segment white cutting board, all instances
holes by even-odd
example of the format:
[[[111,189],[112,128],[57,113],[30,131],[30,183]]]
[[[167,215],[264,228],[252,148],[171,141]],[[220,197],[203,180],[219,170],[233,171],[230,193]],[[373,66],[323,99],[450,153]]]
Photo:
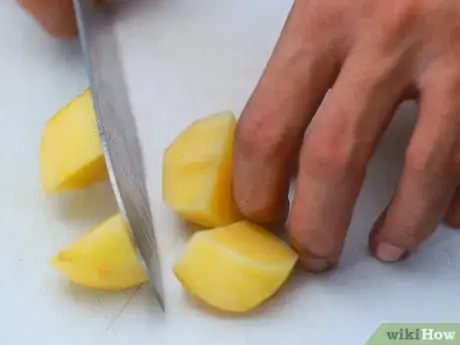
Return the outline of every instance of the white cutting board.
[[[183,343],[196,345],[281,344],[304,345],[363,344],[383,321],[460,321],[460,232],[442,226],[410,259],[397,265],[385,265],[370,257],[366,247],[368,231],[373,221],[389,200],[400,170],[404,147],[413,124],[414,108],[409,104],[403,106],[384,139],[369,167],[369,175],[357,205],[340,268],[325,275],[313,276],[297,272],[277,296],[257,311],[243,317],[228,317],[201,308],[184,293],[169,269],[183,246],[189,230],[161,203],[161,158],[163,149],[185,126],[198,117],[227,109],[240,113],[269,56],[292,1],[266,0],[158,0],[130,5],[118,20],[116,29],[123,49],[123,60],[135,116],[138,122],[147,170],[149,190],[155,225],[159,232],[168,312],[163,315],[145,287],[120,293],[96,292],[73,286],[49,267],[48,259],[54,252],[115,211],[115,205],[108,184],[102,183],[82,192],[48,199],[41,194],[38,176],[37,154],[43,125],[52,113],[87,86],[79,48],[76,42],[60,42],[47,37],[17,8],[12,0],[3,0],[0,4],[1,83],[0,102],[0,186],[0,243],[2,256],[0,262],[0,344],[149,344],[174,345]]]

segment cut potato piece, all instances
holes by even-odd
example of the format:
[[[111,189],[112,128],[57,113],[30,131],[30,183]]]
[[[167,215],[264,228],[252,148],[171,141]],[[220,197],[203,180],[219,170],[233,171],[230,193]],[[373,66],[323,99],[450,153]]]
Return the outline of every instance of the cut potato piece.
[[[132,287],[140,284],[146,281],[146,277],[131,241],[127,228],[119,213],[99,225],[91,231],[77,240],[66,249],[59,252],[51,261],[54,267],[65,274],[70,280],[77,284],[91,288],[106,290],[120,290]]]
[[[63,108],[47,122],[42,137],[40,152],[40,167],[41,183],[46,194],[52,194],[69,190],[84,188],[107,177],[107,171],[101,145],[90,91],[86,90]]]
[[[182,256],[175,264],[173,269],[176,276],[185,289],[208,304],[223,311],[236,312],[243,312],[248,311],[259,305],[275,293],[289,276],[297,260],[298,256],[288,245],[271,233],[264,229],[247,221],[242,221],[229,226],[198,232],[193,235]]]
[[[241,219],[233,199],[231,181],[234,130],[236,125],[236,118],[230,111],[211,115],[194,122],[183,131],[166,150],[164,155],[163,176],[163,198],[165,203],[186,220],[210,228],[228,225]]]

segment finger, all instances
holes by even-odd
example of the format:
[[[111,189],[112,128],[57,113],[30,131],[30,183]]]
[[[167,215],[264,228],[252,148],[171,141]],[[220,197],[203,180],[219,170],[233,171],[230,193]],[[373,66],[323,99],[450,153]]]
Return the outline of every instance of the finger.
[[[322,109],[312,122],[310,133],[306,136],[301,152],[298,179],[293,204],[288,222],[288,226],[294,245],[300,254],[300,261],[306,269],[313,271],[322,271],[337,265],[356,200],[364,178],[367,163],[374,151],[377,143],[389,123],[409,80],[409,76],[402,66],[398,66],[393,58],[378,58],[369,53],[358,53],[349,58]]]
[[[72,0],[18,0],[19,4],[21,5],[34,16],[37,21],[42,25],[44,29],[52,35],[60,37],[74,37],[77,33],[77,29]]]
[[[445,222],[449,225],[455,228],[460,228],[460,189],[458,186],[451,200],[448,208],[446,213],[444,217]]]
[[[370,248],[374,255],[382,261],[391,262],[398,261],[406,256],[432,233],[445,212],[449,202],[459,181],[460,163],[459,151],[460,147],[460,125],[459,121],[460,105],[458,98],[458,85],[435,85],[421,91],[421,101],[418,121],[406,153],[405,165],[400,180],[399,185],[384,217],[371,233],[370,238]]]
[[[289,181],[290,163],[299,147],[306,128],[335,77],[337,69],[337,59],[331,54],[326,54],[326,50],[310,43],[309,31],[305,29],[305,18],[303,12],[307,2],[298,0],[294,5],[272,56],[256,88],[244,110],[238,123],[235,137],[233,174],[234,196],[240,211],[247,217],[258,222],[270,222],[281,216],[286,206]]]

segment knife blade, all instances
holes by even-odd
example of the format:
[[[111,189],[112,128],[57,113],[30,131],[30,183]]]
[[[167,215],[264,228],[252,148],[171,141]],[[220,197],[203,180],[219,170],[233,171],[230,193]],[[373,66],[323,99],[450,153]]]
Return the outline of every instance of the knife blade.
[[[137,134],[136,122],[131,110],[129,97],[123,73],[113,21],[118,8],[113,4],[109,6],[94,5],[94,0],[74,0],[74,4],[82,49],[85,59],[101,142],[110,179],[115,197],[121,214],[124,219],[130,233],[131,238],[145,271],[149,283],[162,309],[164,310],[164,297],[160,265],[157,244],[145,181],[145,177],[142,153],[140,144]]]

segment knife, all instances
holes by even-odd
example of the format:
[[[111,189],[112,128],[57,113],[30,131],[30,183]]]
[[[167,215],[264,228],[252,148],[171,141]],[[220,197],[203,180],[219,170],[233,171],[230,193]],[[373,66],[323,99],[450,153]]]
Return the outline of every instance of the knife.
[[[133,243],[152,289],[162,310],[164,310],[164,297],[157,244],[145,181],[145,176],[141,149],[137,134],[137,129],[134,116],[132,115],[127,88],[123,76],[123,72],[113,23],[118,7],[113,4],[109,6],[94,5],[94,0],[74,0],[74,5],[81,44],[85,60],[104,156],[113,190],[120,212],[127,226]]]

